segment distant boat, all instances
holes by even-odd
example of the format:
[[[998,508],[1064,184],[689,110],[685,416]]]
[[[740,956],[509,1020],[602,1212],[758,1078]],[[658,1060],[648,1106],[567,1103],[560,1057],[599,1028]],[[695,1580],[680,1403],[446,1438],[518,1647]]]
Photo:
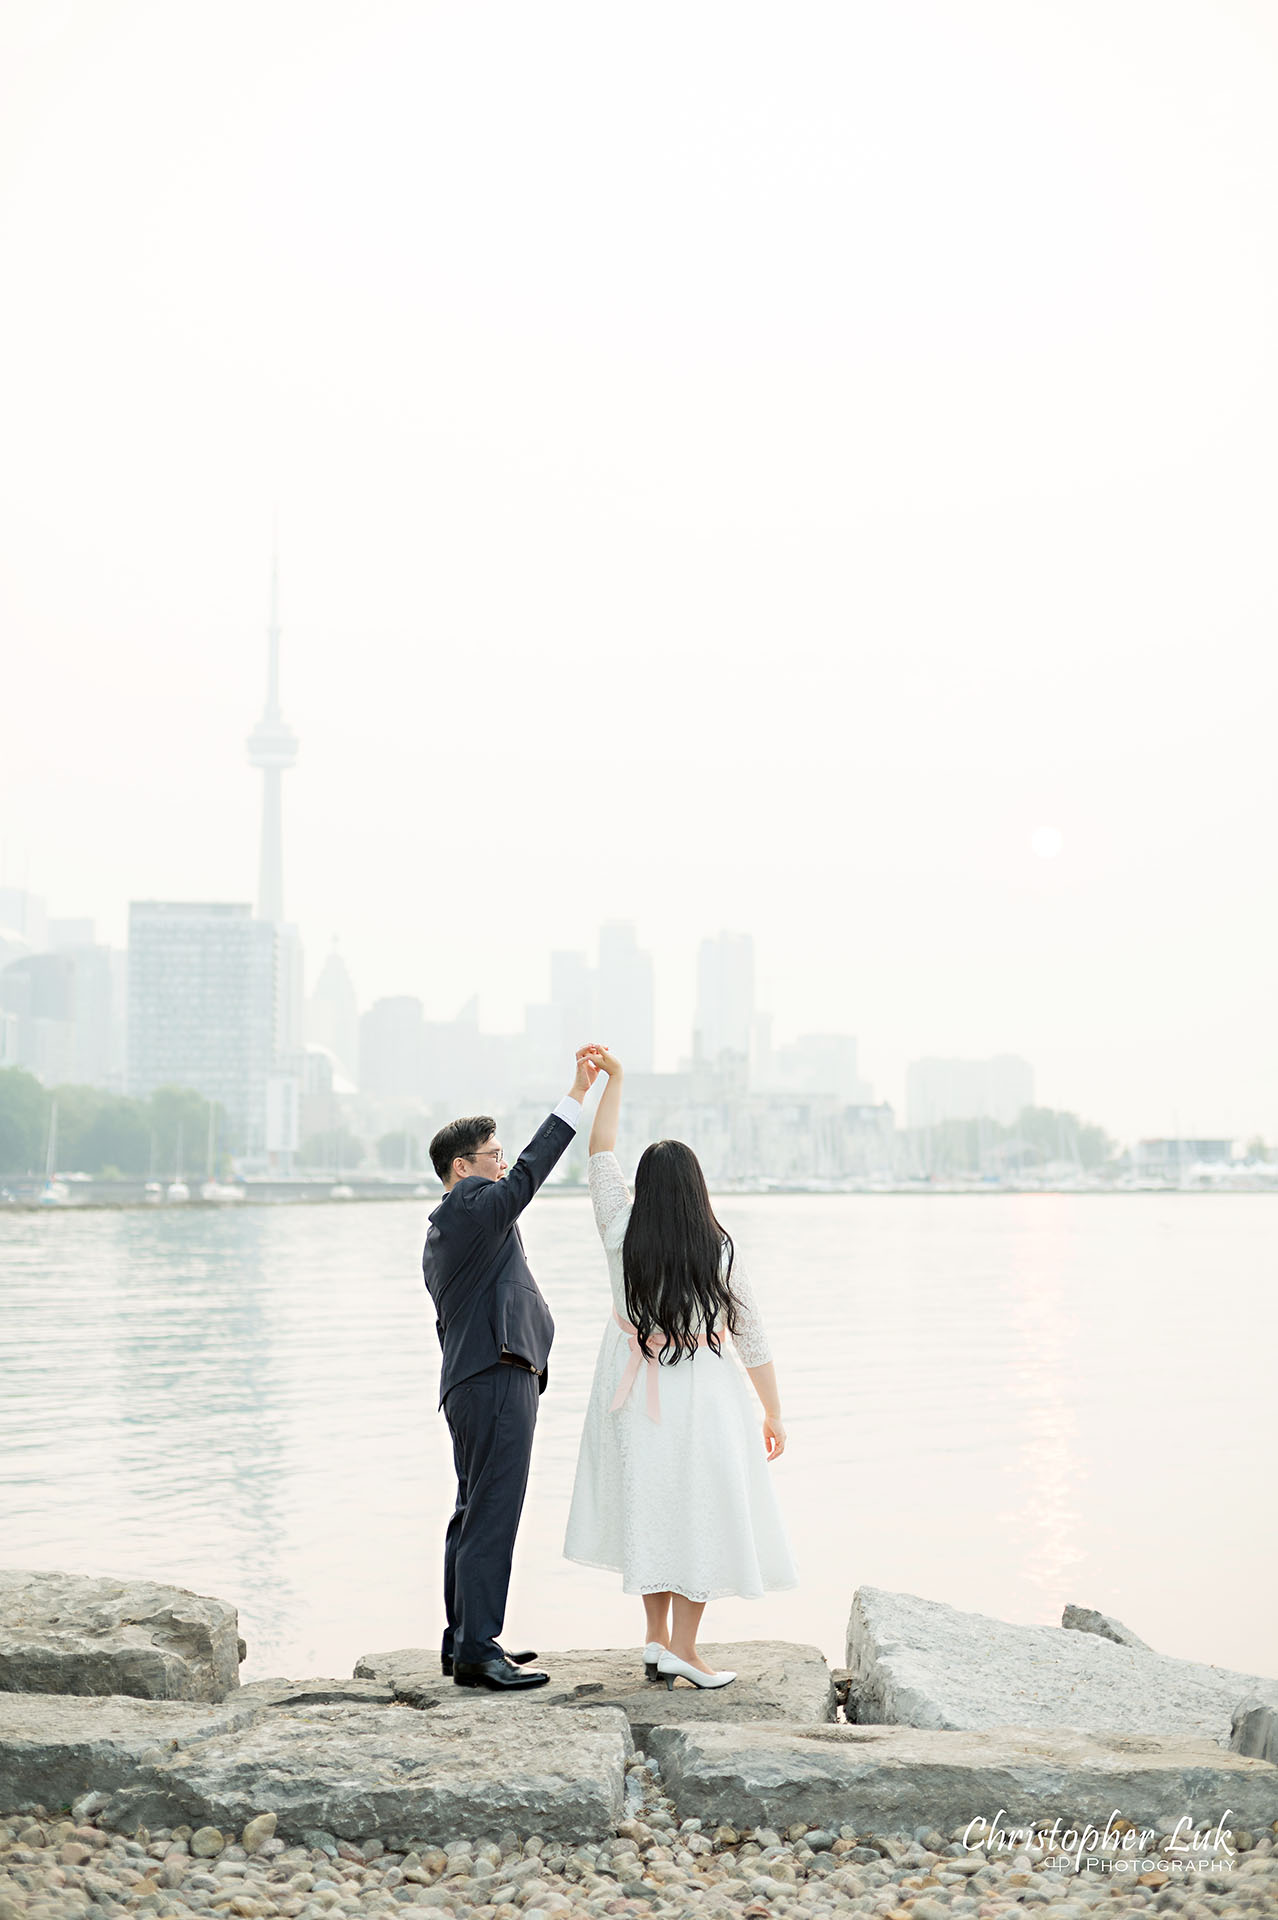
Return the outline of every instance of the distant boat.
[[[182,1157],[183,1135],[182,1121],[179,1121],[177,1137],[175,1179],[168,1186],[165,1197],[168,1202],[187,1202],[190,1198],[190,1191],[182,1176]]]
[[[215,1111],[214,1104],[211,1099],[208,1104],[208,1131],[206,1153],[206,1177],[200,1189],[200,1198],[206,1202],[221,1203],[241,1201],[245,1198],[245,1190],[239,1186],[222,1183],[214,1176],[215,1152]]]
[[[44,1206],[66,1205],[70,1197],[69,1188],[55,1178],[57,1125],[57,1099],[53,1098],[51,1105],[46,1151],[45,1184],[37,1203]]]

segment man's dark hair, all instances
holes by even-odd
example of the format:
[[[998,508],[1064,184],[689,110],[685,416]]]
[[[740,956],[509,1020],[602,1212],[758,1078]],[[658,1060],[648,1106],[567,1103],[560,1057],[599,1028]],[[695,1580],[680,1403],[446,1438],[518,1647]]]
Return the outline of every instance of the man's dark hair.
[[[495,1131],[495,1119],[490,1116],[479,1115],[456,1119],[439,1130],[431,1140],[429,1149],[432,1162],[439,1179],[445,1184],[449,1182],[453,1160],[458,1156],[470,1158]]]

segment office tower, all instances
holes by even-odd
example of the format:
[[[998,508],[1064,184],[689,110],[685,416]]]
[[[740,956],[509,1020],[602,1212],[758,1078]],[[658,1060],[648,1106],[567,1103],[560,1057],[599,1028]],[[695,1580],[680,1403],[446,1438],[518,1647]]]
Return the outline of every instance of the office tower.
[[[423,1029],[420,1082],[417,1091],[432,1108],[448,1107],[456,1114],[497,1111],[520,1045],[517,1037],[480,1034],[478,1019],[478,996],[472,995],[452,1020],[425,1023]]]
[[[559,1024],[555,1042],[556,1053],[574,1054],[576,1048],[593,1038],[596,1021],[596,980],[584,954],[572,951],[554,951],[550,958],[551,989],[550,1004],[558,1012]]]
[[[927,1058],[910,1063],[907,1069],[907,1125],[912,1128],[930,1127],[951,1119],[990,1119],[1005,1125],[1014,1123],[1023,1107],[1034,1105],[1034,1079],[1032,1067],[1020,1057],[1004,1055],[981,1060]]]
[[[267,1140],[267,1084],[274,1058],[275,990],[274,927],[254,917],[248,904],[134,902],[130,904],[128,968],[128,1091],[143,1098],[162,1086],[186,1086],[221,1104],[227,1113],[233,1151],[253,1157],[264,1154]]]
[[[360,1018],[358,1045],[359,1085],[362,1092],[380,1096],[417,1095],[421,1091],[424,1026],[422,1001],[414,996],[391,996],[376,1000]]]
[[[322,967],[306,1006],[306,1038],[309,1043],[324,1047],[333,1057],[339,1073],[353,1083],[358,1081],[359,1018],[355,990],[349,972],[341,958],[334,938],[333,946]]]
[[[293,922],[276,926],[276,986],[275,1053],[277,1067],[284,1071],[300,1074],[305,1044],[306,1015],[304,981],[304,954],[298,927]]]
[[[694,1055],[713,1066],[725,1051],[749,1059],[754,1015],[755,970],[752,935],[722,932],[701,942],[698,955]]]
[[[611,921],[600,928],[595,1010],[598,1032],[586,1036],[614,1049],[624,1068],[638,1072],[652,1072],[654,1045],[653,967],[651,955],[638,947],[634,923],[627,921]]]

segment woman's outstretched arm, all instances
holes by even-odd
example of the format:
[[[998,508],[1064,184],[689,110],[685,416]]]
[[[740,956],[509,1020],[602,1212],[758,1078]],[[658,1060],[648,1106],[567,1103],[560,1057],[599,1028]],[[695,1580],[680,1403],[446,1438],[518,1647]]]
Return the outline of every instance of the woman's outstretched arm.
[[[766,1453],[769,1460],[777,1458],[785,1449],[786,1435],[781,1416],[779,1392],[773,1363],[769,1361],[746,1369],[763,1406],[765,1416],[763,1430]]]
[[[598,1102],[592,1124],[589,1141],[589,1154],[615,1150],[617,1136],[623,1072],[620,1063],[607,1051],[601,1048],[593,1052],[593,1063],[607,1074],[607,1084]]]

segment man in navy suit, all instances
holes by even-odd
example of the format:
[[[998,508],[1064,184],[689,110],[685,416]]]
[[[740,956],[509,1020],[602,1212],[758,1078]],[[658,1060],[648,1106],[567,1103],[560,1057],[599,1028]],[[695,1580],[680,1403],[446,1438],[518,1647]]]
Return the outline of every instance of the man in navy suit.
[[[526,1489],[539,1397],[547,1384],[554,1320],[527,1263],[517,1220],[573,1138],[585,1095],[597,1075],[592,1046],[579,1049],[573,1086],[508,1170],[489,1115],[456,1119],[433,1136],[429,1152],[446,1194],[431,1214],[423,1256],[424,1280],[436,1307],[437,1329],[443,1353],[439,1396],[452,1436],[458,1487],[456,1504],[446,1532],[444,1566],[446,1626],[442,1644],[442,1668],[459,1685],[510,1691],[545,1685],[548,1673],[525,1668],[536,1653],[505,1654],[498,1641],[504,1619],[513,1549]]]

